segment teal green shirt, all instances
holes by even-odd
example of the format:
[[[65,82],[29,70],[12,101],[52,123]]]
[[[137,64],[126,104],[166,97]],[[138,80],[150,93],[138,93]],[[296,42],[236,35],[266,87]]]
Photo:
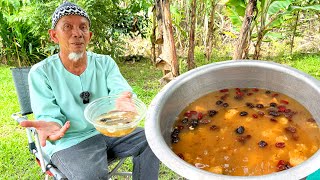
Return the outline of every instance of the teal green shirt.
[[[320,178],[320,170],[318,170],[316,171],[307,177],[307,180],[319,180]]]
[[[92,124],[86,121],[83,113],[85,108],[89,104],[84,104],[79,94],[84,91],[90,91],[90,102],[100,97],[120,93],[124,91],[128,91],[132,92],[132,89],[121,74],[118,67],[113,59],[109,56],[97,54],[91,52],[87,52],[87,68],[80,76],[74,75],[65,69],[57,53],[34,65],[29,72],[29,85],[31,106],[36,119],[51,122],[56,122],[62,125],[69,120],[70,122],[70,127],[62,139],[52,142],[48,141],[44,149],[47,154],[51,157],[53,153],[77,144],[95,135],[100,134],[95,129]]]

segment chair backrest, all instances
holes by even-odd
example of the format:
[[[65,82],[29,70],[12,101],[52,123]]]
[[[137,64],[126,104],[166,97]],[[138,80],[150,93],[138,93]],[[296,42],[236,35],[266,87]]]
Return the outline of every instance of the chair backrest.
[[[20,113],[23,115],[31,114],[32,112],[31,106],[30,103],[30,98],[28,82],[28,74],[30,70],[31,67],[23,67],[19,68],[11,68],[12,75],[13,77],[14,83],[18,98],[20,107]]]

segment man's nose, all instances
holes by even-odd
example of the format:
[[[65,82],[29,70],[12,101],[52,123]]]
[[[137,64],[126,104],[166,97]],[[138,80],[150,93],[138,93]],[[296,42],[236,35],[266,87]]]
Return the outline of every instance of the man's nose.
[[[83,36],[82,32],[80,28],[73,28],[72,33],[73,37],[82,38]]]

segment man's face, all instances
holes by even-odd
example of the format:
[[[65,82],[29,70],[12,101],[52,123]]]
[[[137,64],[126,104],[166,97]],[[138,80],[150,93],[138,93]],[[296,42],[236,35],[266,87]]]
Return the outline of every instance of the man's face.
[[[70,16],[65,16],[60,19],[54,29],[49,30],[49,33],[51,38],[54,42],[59,44],[61,53],[63,53],[67,55],[71,53],[82,53],[86,51],[86,47],[88,44],[92,36],[92,32],[89,31],[89,24],[88,20],[84,17],[76,15],[68,15]]]

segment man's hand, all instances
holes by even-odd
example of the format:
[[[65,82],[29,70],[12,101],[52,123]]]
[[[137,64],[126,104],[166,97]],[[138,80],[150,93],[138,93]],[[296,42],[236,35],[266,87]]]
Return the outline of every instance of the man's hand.
[[[130,92],[123,92],[116,101],[116,107],[118,111],[126,111],[137,112],[135,105],[132,99],[132,93]]]
[[[39,121],[23,121],[19,124],[23,127],[34,127],[37,131],[39,135],[39,138],[41,146],[45,146],[46,144],[46,140],[54,141],[57,140],[61,139],[69,128],[70,127],[70,123],[68,120],[62,127],[57,123],[53,122]]]

